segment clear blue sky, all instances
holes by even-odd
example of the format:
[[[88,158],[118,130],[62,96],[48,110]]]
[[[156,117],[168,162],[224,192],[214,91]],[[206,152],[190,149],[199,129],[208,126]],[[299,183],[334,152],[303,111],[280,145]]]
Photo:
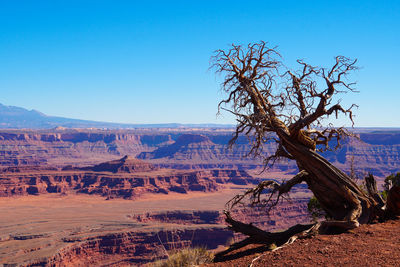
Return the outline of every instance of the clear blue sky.
[[[222,97],[217,76],[208,70],[210,57],[215,49],[226,49],[230,43],[243,44],[264,40],[278,47],[286,63],[291,64],[299,57],[315,65],[330,65],[334,57],[339,54],[358,59],[361,69],[353,78],[358,81],[359,94],[348,94],[342,103],[355,102],[361,106],[356,112],[356,126],[400,126],[400,90],[398,80],[400,76],[400,1],[174,1],[24,1],[0,0],[0,103],[39,110],[49,115],[103,121],[134,123],[234,123],[233,118],[227,115],[216,118],[217,104]]]

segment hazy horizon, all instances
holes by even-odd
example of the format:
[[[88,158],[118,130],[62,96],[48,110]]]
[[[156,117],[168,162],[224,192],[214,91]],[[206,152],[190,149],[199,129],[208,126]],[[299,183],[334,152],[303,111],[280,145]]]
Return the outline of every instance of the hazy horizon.
[[[236,124],[222,123],[184,123],[176,122],[154,123],[126,123],[103,121],[99,121],[83,120],[79,118],[72,118],[52,116],[51,114],[45,114],[37,110],[29,110],[22,107],[10,106],[4,105],[0,102],[0,108],[3,106],[14,108],[23,109],[29,112],[36,112],[41,114],[49,118],[69,119],[73,120],[82,121],[92,122],[97,123],[114,124],[113,128],[109,128],[109,130],[124,130],[134,129],[128,127],[134,126],[140,128],[142,127],[147,128],[167,128],[182,127],[191,127],[195,128],[198,127],[205,128],[209,128],[232,129]],[[358,132],[376,130],[382,131],[389,130],[400,130],[400,127],[392,126],[393,127],[377,126],[372,127],[364,126],[346,127],[348,128],[355,128]],[[40,129],[53,129],[46,127],[47,128],[23,127],[24,128],[17,127],[13,128],[7,127],[2,127],[0,119],[0,129],[4,130],[23,129],[33,129],[31,130]],[[99,129],[108,128],[105,126],[97,126]],[[85,128],[96,128],[96,126],[88,126]],[[74,129],[76,127],[65,127],[68,128]],[[117,127],[117,125],[124,126],[126,127]],[[57,126],[53,124],[53,128]],[[59,125],[56,127],[64,127]],[[78,127],[83,129],[86,127]]]
[[[313,65],[330,66],[336,54],[358,59],[358,65],[362,68],[349,79],[358,82],[356,86],[360,93],[343,95],[343,104],[355,103],[360,106],[355,112],[355,127],[399,127],[400,91],[397,82],[397,71],[400,67],[400,38],[397,33],[399,26],[400,3],[396,1],[363,1],[361,6],[359,1],[312,2],[286,1],[282,3],[275,1],[248,1],[245,5],[238,1],[206,1],[194,2],[172,1],[152,1],[151,3],[140,1],[71,1],[65,3],[48,1],[20,1],[0,3],[0,21],[3,26],[0,30],[0,85],[1,91],[0,104],[37,110],[47,115],[84,120],[133,124],[159,124],[170,123],[193,124],[235,124],[235,118],[225,113],[216,118],[218,102],[223,98],[219,83],[221,79],[208,69],[210,58],[216,49],[227,49],[231,43],[242,44],[264,40],[277,47],[288,67],[294,67],[296,59],[303,59]],[[341,118],[334,125],[347,125]]]

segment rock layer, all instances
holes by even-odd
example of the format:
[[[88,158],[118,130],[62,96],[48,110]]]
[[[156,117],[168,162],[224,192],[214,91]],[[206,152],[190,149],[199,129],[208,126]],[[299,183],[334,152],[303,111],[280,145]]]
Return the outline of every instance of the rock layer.
[[[231,151],[228,147],[228,142],[232,135],[232,130],[219,130],[162,129],[133,130],[55,129],[51,130],[0,130],[0,166],[10,166],[47,165],[62,167],[68,164],[80,167],[96,164],[109,160],[114,160],[124,155],[137,156],[141,159],[149,160],[155,165],[161,167],[169,166],[180,169],[221,168],[236,168],[240,169],[259,168],[263,166],[261,159],[245,158],[250,149],[248,140],[241,136]],[[381,177],[400,170],[400,131],[368,131],[364,130],[360,135],[360,140],[344,140],[342,149],[324,154],[327,159],[343,170],[349,171],[351,162],[356,165],[360,174],[370,171]],[[276,169],[283,171],[296,168],[292,162],[277,162]],[[266,144],[263,151],[267,154],[271,154],[275,147],[271,144]]]
[[[35,195],[49,193],[76,193],[95,194],[111,198],[116,197],[130,199],[134,199],[145,193],[159,193],[168,194],[168,192],[186,193],[192,191],[212,192],[217,190],[225,184],[229,183],[238,185],[257,184],[259,180],[254,178],[244,171],[236,170],[209,170],[187,171],[177,171],[165,169],[159,170],[152,165],[126,156],[119,160],[108,162],[91,167],[81,168],[71,168],[67,167],[60,171],[56,170],[43,170],[39,169],[30,171],[25,168],[4,168],[0,174],[0,196],[5,197],[17,195]]]

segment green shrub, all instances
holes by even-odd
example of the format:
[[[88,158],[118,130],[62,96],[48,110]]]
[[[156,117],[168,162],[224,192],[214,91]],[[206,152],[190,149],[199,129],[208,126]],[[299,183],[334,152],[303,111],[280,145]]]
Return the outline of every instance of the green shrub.
[[[208,251],[204,248],[185,248],[169,255],[168,259],[164,260],[160,260],[153,263],[149,264],[149,266],[154,267],[184,267],[195,266],[207,263],[211,263],[214,257],[212,253]]]
[[[315,221],[322,217],[326,217],[326,213],[325,212],[322,208],[319,202],[315,196],[313,196],[309,201],[307,207],[310,214],[314,221]]]
[[[385,200],[387,200],[388,191],[384,190],[385,191],[380,192],[381,197],[382,195],[383,200],[387,201]]]
[[[387,197],[388,193],[392,186],[397,185],[395,186],[400,186],[400,172],[399,172],[395,174],[392,174],[386,177],[384,181],[384,189],[381,193],[381,197],[382,196],[384,200],[387,200]]]
[[[391,186],[395,185],[400,186],[400,172],[397,172],[399,173],[389,175],[385,178],[385,182],[384,187],[386,191],[389,191],[391,187]]]

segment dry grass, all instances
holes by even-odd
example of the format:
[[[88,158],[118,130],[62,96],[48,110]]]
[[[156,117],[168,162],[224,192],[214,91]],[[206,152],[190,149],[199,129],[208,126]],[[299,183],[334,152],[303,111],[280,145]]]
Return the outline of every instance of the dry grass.
[[[162,260],[157,261],[148,265],[150,267],[182,267],[197,266],[201,264],[211,263],[213,259],[214,255],[209,251],[204,248],[185,248],[169,255],[168,259]]]

